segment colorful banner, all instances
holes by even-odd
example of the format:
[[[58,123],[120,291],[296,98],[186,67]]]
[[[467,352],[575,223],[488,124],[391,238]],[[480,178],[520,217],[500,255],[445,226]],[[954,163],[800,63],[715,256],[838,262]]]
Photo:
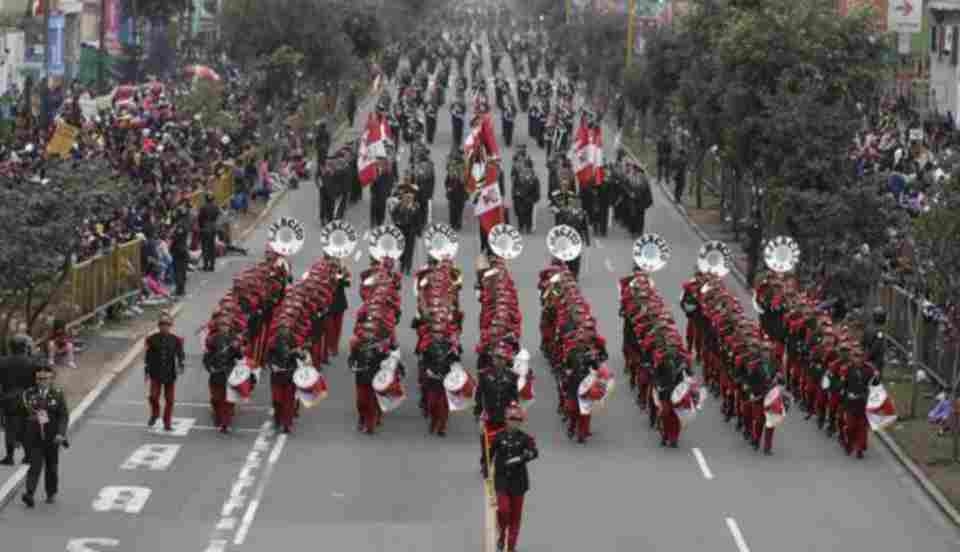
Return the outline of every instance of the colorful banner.
[[[61,15],[49,15],[49,43],[46,45],[49,50],[49,60],[47,70],[48,75],[57,76],[63,76],[65,72],[64,51],[64,40],[65,16]]]

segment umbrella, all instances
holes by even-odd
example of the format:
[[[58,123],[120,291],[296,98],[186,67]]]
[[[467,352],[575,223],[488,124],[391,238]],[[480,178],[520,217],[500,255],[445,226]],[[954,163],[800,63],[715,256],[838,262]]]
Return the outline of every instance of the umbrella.
[[[192,65],[185,68],[185,74],[190,75],[196,78],[214,81],[221,81],[221,76],[208,66],[200,65]]]

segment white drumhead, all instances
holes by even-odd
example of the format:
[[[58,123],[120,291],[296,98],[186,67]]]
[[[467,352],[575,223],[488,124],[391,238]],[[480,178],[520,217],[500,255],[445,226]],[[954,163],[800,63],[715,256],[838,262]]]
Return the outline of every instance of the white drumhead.
[[[459,369],[461,370],[451,370],[444,379],[444,385],[445,389],[451,392],[457,392],[461,390],[468,380],[468,376],[465,370]]]
[[[293,382],[298,388],[305,389],[310,389],[316,384],[320,377],[319,372],[311,366],[302,365],[294,371],[293,378]]]
[[[393,369],[381,368],[374,377],[372,384],[373,389],[378,392],[384,392],[393,384],[395,373]]]
[[[250,378],[251,372],[247,365],[241,362],[234,367],[228,379],[228,384],[233,387],[241,385]]]
[[[578,395],[582,396],[586,394],[596,381],[596,376],[594,372],[590,372],[581,382],[578,388]]]

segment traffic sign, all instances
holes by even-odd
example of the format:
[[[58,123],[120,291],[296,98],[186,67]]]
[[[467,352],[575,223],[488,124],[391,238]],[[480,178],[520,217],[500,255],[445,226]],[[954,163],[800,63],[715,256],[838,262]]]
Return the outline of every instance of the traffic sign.
[[[922,0],[890,0],[888,4],[888,30],[902,33],[915,33],[921,31],[923,10]]]

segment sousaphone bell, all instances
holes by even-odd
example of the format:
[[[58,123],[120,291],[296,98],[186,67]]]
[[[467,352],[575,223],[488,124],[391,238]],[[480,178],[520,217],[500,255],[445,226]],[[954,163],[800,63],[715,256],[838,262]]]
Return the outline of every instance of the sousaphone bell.
[[[764,261],[768,268],[774,272],[781,273],[791,272],[797,266],[800,256],[800,249],[798,243],[793,238],[786,236],[778,236],[768,241],[764,249]]]
[[[405,244],[405,238],[402,232],[397,226],[391,225],[383,225],[374,229],[369,233],[368,240],[368,248],[370,256],[380,261],[384,258],[399,259],[402,255]]]
[[[698,254],[697,265],[698,270],[702,272],[712,274],[721,278],[727,275],[730,271],[732,267],[732,256],[728,247],[723,243],[719,241],[711,241],[704,244],[700,249]]]
[[[507,260],[511,260],[519,257],[523,249],[523,242],[522,237],[517,229],[510,225],[506,224],[498,224],[493,227],[488,235],[488,242],[493,253],[502,258]]]
[[[634,242],[633,249],[633,259],[636,267],[646,272],[657,272],[666,266],[672,254],[669,244],[658,234],[647,233],[643,235]]]
[[[326,254],[336,258],[344,258],[350,256],[356,248],[358,241],[358,234],[355,228],[347,222],[342,220],[334,220],[323,227],[320,232],[320,238],[323,250]]]
[[[559,225],[554,227],[548,232],[546,240],[547,244],[547,248],[553,257],[565,262],[573,261],[579,257],[582,251],[583,245],[583,239],[577,230],[568,225]]]
[[[442,223],[434,223],[429,226],[424,234],[424,243],[428,254],[434,259],[439,261],[452,259],[456,257],[459,247],[459,235],[449,225]]]
[[[305,228],[302,223],[295,219],[290,217],[282,217],[268,227],[268,235],[267,242],[270,249],[280,255],[286,257],[292,256],[301,250],[305,242]]]

